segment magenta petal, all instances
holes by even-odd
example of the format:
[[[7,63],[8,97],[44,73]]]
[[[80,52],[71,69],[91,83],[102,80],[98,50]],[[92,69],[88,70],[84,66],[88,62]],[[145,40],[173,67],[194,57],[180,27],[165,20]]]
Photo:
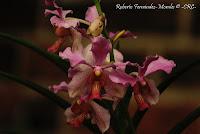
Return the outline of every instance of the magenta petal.
[[[99,37],[94,37],[92,40],[92,46],[91,50],[95,59],[96,65],[102,65],[106,58],[108,54],[111,49],[111,43],[105,38],[101,36],[97,36]]]
[[[142,71],[142,72],[144,75],[145,76],[146,76],[154,72],[159,71],[163,71],[169,74],[176,65],[174,62],[175,61],[169,60],[168,60],[160,56],[155,56],[152,61],[152,57],[151,59],[147,59],[144,65],[144,67]],[[139,75],[141,75],[140,72]],[[154,58],[157,57],[159,58]]]
[[[72,53],[74,52],[72,52],[70,47],[68,47],[63,51],[65,52],[60,52],[59,55],[62,59],[66,59],[69,60],[71,66],[73,67],[79,64],[84,63],[85,63],[85,61],[81,54],[82,53],[76,52]]]
[[[129,84],[133,87],[136,83],[136,78],[133,77],[127,74],[126,73],[119,70],[115,71],[117,70],[114,71],[114,69],[111,73],[110,71],[109,78],[110,78],[112,82],[121,84],[125,86],[127,86]]]
[[[49,89],[53,91],[54,93],[58,93],[60,91],[67,91],[68,87],[67,83],[63,81],[62,83],[61,81],[61,83],[57,85],[49,86]]]
[[[91,8],[90,6],[86,12],[85,19],[86,20],[90,22],[92,22],[99,16],[97,11],[96,6],[91,6]]]

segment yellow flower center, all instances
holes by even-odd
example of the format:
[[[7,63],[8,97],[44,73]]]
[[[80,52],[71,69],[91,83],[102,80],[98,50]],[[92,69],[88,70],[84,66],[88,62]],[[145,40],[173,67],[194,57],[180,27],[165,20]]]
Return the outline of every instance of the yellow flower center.
[[[102,74],[101,70],[96,70],[94,73],[96,74],[94,75],[98,77]]]

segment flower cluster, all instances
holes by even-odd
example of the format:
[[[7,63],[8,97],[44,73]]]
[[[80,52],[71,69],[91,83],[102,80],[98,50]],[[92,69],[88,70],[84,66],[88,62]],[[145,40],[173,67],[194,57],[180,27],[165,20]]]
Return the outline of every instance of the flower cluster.
[[[169,74],[175,66],[174,62],[157,55],[153,56],[147,57],[142,66],[138,64],[123,60],[123,56],[121,52],[113,48],[113,43],[115,43],[117,39],[130,37],[135,38],[135,35],[129,31],[111,32],[109,33],[107,38],[103,36],[102,32],[106,25],[106,21],[105,15],[99,15],[95,6],[89,7],[85,15],[85,19],[70,17],[68,15],[73,13],[72,10],[64,10],[53,1],[46,1],[45,2],[47,6],[52,6],[54,10],[45,9],[45,15],[51,15],[50,22],[56,28],[55,33],[58,39],[53,45],[48,48],[48,51],[55,53],[59,51],[60,47],[64,44],[68,37],[72,39],[71,47],[67,47],[64,51],[59,52],[59,56],[63,59],[69,61],[70,67],[68,70],[68,82],[64,81],[57,85],[50,86],[49,88],[56,93],[62,91],[67,92],[70,98],[74,100],[70,108],[67,108],[65,112],[67,122],[73,126],[77,127],[81,125],[85,119],[91,119],[91,122],[97,125],[103,134],[109,128],[110,122],[110,114],[108,110],[94,101],[96,100],[108,100],[113,102],[113,109],[119,101],[125,94],[127,86],[131,85],[134,97],[140,110],[143,110],[158,102],[159,92],[155,85],[154,81],[146,77],[156,71],[163,71]],[[127,65],[138,69],[137,72],[133,72],[128,74],[124,71]],[[82,28],[81,24],[87,25],[87,29]],[[83,40],[87,40],[86,46],[84,45]],[[109,58],[113,55],[114,59]]]

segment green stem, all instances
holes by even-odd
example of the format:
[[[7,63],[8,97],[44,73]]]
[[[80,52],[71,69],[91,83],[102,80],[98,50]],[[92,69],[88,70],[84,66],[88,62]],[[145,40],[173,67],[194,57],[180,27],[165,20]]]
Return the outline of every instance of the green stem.
[[[186,128],[194,121],[200,116],[200,105],[199,107],[194,110],[194,111],[190,113],[181,121],[168,132],[168,134],[181,134],[182,131]]]
[[[181,69],[180,69],[173,73],[166,79],[160,83],[157,87],[159,90],[161,95],[175,80],[176,80],[181,76],[191,69],[195,67],[200,64],[200,60],[198,60],[186,66]],[[147,111],[149,110],[147,109],[143,111],[141,111],[137,110],[133,118],[132,117],[133,122],[133,126],[134,126],[136,130],[137,128],[139,125],[139,124]]]

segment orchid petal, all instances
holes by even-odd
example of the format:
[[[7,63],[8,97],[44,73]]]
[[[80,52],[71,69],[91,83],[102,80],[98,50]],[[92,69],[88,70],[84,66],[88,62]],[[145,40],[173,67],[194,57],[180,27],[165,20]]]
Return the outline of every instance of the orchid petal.
[[[89,9],[86,11],[85,20],[90,21],[88,22],[92,22],[99,16],[97,11],[96,6],[92,6],[87,8]]]
[[[67,83],[63,81],[64,82],[59,83],[61,84],[50,86],[49,89],[51,90],[55,93],[58,93],[60,91],[67,91],[68,87],[68,84]]]
[[[155,56],[153,57],[148,57],[144,63],[144,66],[140,69],[139,74],[141,77],[142,75],[146,76],[154,72],[159,71],[163,71],[169,74],[176,65],[174,62],[175,61],[169,60],[168,60],[160,56]]]
[[[135,86],[133,88],[134,98],[138,106],[140,111],[142,111],[150,107],[150,106],[144,99],[142,95],[142,94],[139,84],[135,84]]]
[[[48,6],[54,6],[56,8],[61,8],[56,4],[55,0],[45,0],[45,5]]]
[[[89,80],[91,74],[93,70],[89,67],[86,68],[85,66],[84,71],[80,71],[75,74],[72,79],[68,85],[68,89],[69,97],[73,98],[78,96],[80,97],[85,95],[88,94],[89,91],[87,90],[91,89],[92,81],[90,81],[90,78]]]
[[[106,132],[109,128],[110,124],[110,118],[111,118],[108,110],[107,110],[101,106],[96,103],[92,101],[90,103],[93,109],[94,114],[93,112],[92,115],[92,122],[96,124],[97,124],[97,125],[102,133]]]
[[[85,63],[85,62],[84,58],[83,58],[81,53],[77,52],[72,53],[74,52],[72,52],[70,47],[67,47],[63,52],[59,52],[59,56],[63,59],[65,59],[69,60],[71,66],[73,67],[79,64],[84,63]]]
[[[76,27],[79,23],[80,22],[75,19],[72,19],[64,20],[60,18],[59,18],[56,16],[52,16],[50,19],[51,24],[58,27],[63,27],[65,28]]]
[[[82,38],[82,34],[76,30],[72,28],[70,29],[73,41],[72,47],[72,51],[75,52],[77,51],[81,53],[83,51]]]
[[[144,99],[147,103],[151,105],[154,105],[158,102],[159,98],[159,94],[160,96],[159,91],[156,87],[155,82],[152,80],[150,80],[146,79],[147,84],[148,88],[149,89],[144,90],[142,93],[142,95]]]
[[[97,36],[99,37],[94,37],[92,40],[92,48],[91,50],[95,59],[96,65],[102,65],[102,64],[105,60],[108,54],[111,49],[111,43],[105,38],[101,36]]]
[[[120,70],[112,70],[114,71],[110,72],[109,77],[110,78],[112,82],[121,84],[125,86],[127,86],[129,84],[133,87],[136,83],[136,78],[133,77],[125,73]]]
[[[94,65],[95,61],[94,56],[93,58],[93,54],[91,50],[92,46],[92,44],[90,44],[86,46],[83,50],[83,55],[85,59],[85,61],[89,64]]]
[[[64,44],[64,43],[66,39],[67,38],[63,37],[61,38],[57,38],[59,39],[55,41],[53,45],[52,45],[48,48],[48,52],[56,53],[58,51],[62,44]]]
[[[122,53],[119,51],[115,49],[113,50],[114,54],[115,62],[123,62],[123,58],[124,60]],[[109,53],[106,58],[106,61],[109,62],[110,62],[110,53]]]
[[[64,115],[65,113],[67,123],[68,123],[74,127],[80,127],[80,126],[83,122],[85,118],[85,115],[83,114],[77,115],[72,112],[71,107],[66,109]]]
[[[116,62],[123,62],[123,56],[121,52],[115,49],[114,50],[114,57]]]

